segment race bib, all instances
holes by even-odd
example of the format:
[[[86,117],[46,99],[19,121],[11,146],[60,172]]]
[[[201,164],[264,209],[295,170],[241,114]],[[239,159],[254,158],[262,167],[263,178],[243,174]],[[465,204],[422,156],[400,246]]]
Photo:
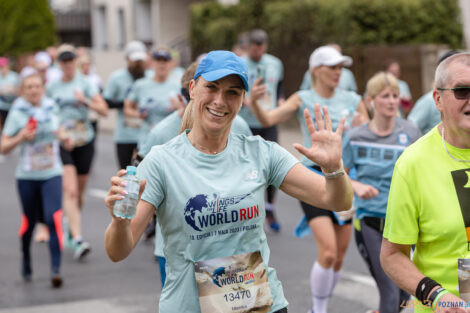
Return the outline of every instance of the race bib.
[[[235,313],[255,312],[262,313],[270,312],[273,302],[266,271],[260,252],[261,251],[254,252],[195,262],[195,274],[199,297],[200,304],[202,313],[226,312]]]
[[[85,122],[80,120],[76,120],[74,121],[70,121],[65,124],[65,128],[66,134],[69,137],[74,141],[75,147],[79,147],[85,145],[87,142],[87,128]]]
[[[142,119],[137,117],[133,117],[125,116],[124,119],[124,125],[127,127],[136,128],[140,128],[142,125],[143,121]]]
[[[25,146],[24,153],[24,171],[41,171],[51,169],[55,167],[56,163],[56,155],[58,155],[58,147],[57,142],[47,142],[41,143],[29,144]]]

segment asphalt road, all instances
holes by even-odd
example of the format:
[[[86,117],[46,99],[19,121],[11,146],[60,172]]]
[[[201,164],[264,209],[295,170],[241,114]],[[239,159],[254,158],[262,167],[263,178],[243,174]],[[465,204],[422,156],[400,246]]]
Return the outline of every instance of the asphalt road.
[[[17,233],[20,222],[21,212],[14,175],[17,152],[10,155],[0,162],[0,189],[2,196],[0,203],[0,307],[0,313],[30,313],[34,312],[67,313],[123,312],[136,313],[158,312],[157,303],[161,292],[159,273],[153,257],[153,242],[141,242],[127,259],[119,263],[112,263],[106,255],[103,242],[104,232],[110,218],[103,201],[104,194],[109,184],[109,177],[115,173],[117,166],[112,135],[104,133],[99,135],[96,147],[97,152],[90,181],[87,189],[83,214],[83,237],[92,244],[92,252],[84,263],[74,262],[72,250],[63,250],[62,267],[64,286],[59,290],[54,290],[49,287],[49,255],[46,243],[36,243],[32,244],[33,270],[33,281],[27,284],[22,281],[20,273],[20,247]],[[271,250],[271,260],[270,265],[277,269],[278,276],[283,284],[285,294],[289,302],[289,312],[307,312],[311,305],[309,279],[311,266],[316,256],[316,249],[312,236],[300,239],[294,237],[292,233],[295,226],[302,214],[297,201],[279,191],[276,206],[277,214],[282,225],[281,234],[272,234],[268,232],[268,240]],[[329,313],[362,313],[369,309],[376,309],[378,305],[378,292],[362,260],[352,239],[345,260],[343,274],[331,298],[329,309]],[[298,130],[286,129],[281,132],[281,143],[291,151],[291,143],[298,140]]]

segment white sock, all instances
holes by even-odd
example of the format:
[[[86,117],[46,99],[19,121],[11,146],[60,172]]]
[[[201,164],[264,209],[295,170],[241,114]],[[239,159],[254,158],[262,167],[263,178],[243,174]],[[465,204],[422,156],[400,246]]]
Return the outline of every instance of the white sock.
[[[74,237],[73,240],[75,244],[77,244],[81,242],[82,242],[83,238],[82,240],[82,236],[76,236],[78,237]]]
[[[339,271],[335,271],[333,275],[333,281],[332,286],[330,292],[330,298],[336,285],[340,278],[341,274],[341,270],[337,270]]]
[[[330,292],[333,286],[334,274],[333,268],[325,269],[316,261],[312,267],[310,278],[311,289],[312,293],[313,307],[313,313],[327,313],[328,302],[330,296]]]

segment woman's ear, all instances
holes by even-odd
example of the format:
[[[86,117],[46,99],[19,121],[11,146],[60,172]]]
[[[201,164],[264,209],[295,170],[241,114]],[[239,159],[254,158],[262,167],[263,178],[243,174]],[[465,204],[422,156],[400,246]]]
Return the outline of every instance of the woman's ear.
[[[189,95],[191,100],[193,97],[193,92],[194,92],[193,90],[196,83],[197,82],[193,79],[192,79],[189,84]]]

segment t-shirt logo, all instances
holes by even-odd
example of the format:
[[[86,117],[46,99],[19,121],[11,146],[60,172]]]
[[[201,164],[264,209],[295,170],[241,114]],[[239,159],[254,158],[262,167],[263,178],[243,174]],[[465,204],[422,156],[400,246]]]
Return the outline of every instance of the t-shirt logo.
[[[408,144],[410,140],[409,141],[409,137],[405,132],[404,134],[403,132],[398,134],[398,143],[401,145],[408,145]]]
[[[258,170],[253,170],[255,169],[248,171],[245,176],[245,179],[248,180],[254,180],[258,178]]]
[[[470,250],[470,169],[464,169],[462,170],[458,170],[451,173],[453,178],[454,184],[456,191],[465,225],[468,245],[469,252]]]
[[[211,226],[222,224],[232,223],[240,221],[253,219],[259,217],[259,205],[250,206],[246,208],[240,208],[229,210],[230,207],[236,205],[244,199],[251,195],[250,193],[241,195],[222,197],[218,194],[213,194],[212,199],[209,200],[209,196],[204,194],[197,195],[189,199],[186,204],[184,211],[185,222],[196,231],[201,231],[205,228]]]

